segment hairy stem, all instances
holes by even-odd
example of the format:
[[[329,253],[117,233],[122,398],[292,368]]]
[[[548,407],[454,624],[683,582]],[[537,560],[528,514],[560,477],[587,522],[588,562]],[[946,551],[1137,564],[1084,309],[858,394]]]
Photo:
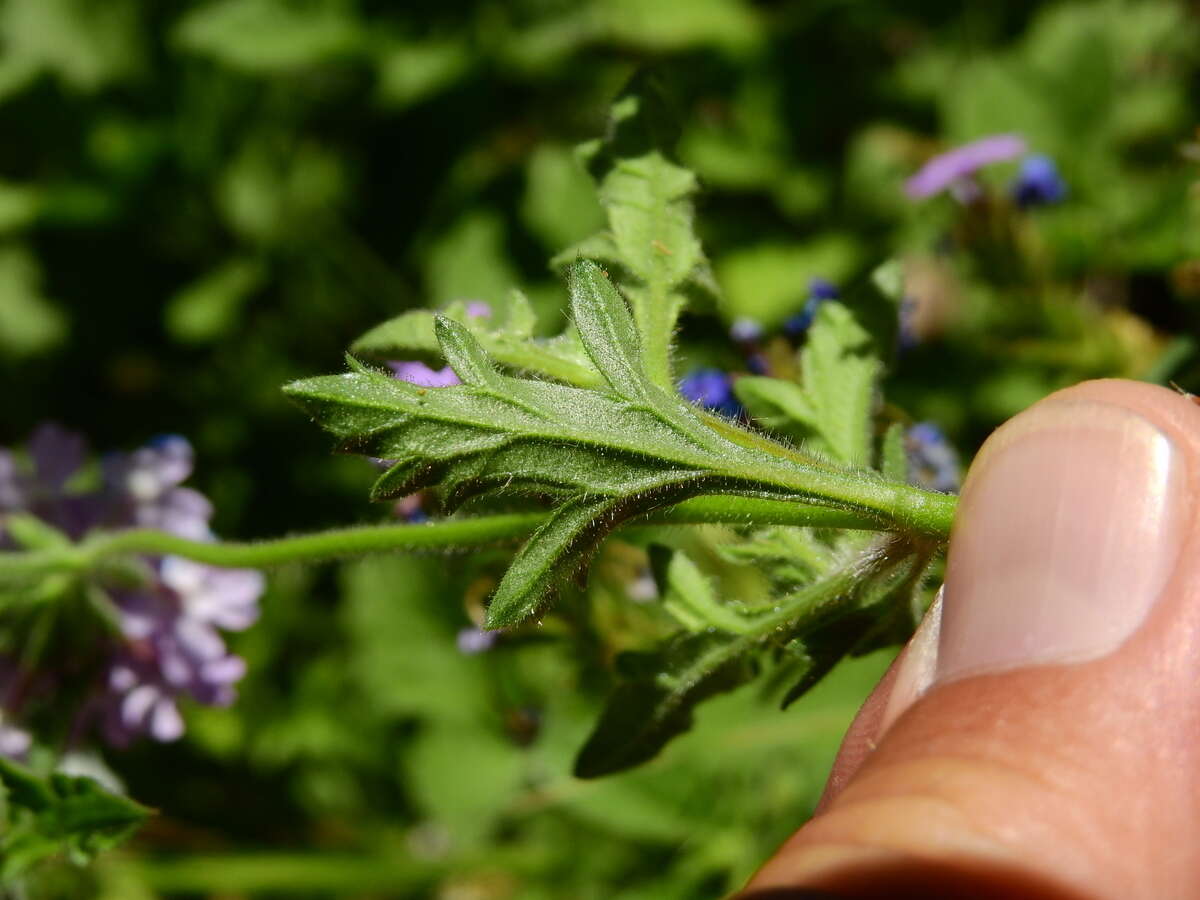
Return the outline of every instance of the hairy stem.
[[[180,556],[216,566],[264,568],[297,562],[313,562],[370,553],[479,546],[526,536],[548,516],[546,512],[489,515],[421,524],[391,524],[340,529],[249,543],[224,543],[196,541],[159,531],[140,529],[97,535],[78,547],[25,554],[0,554],[0,574],[25,575],[51,570],[88,568],[104,557],[130,553]],[[653,512],[632,523],[642,525],[721,523],[748,525],[790,525],[871,530],[880,530],[876,517],[852,511],[777,500],[724,496],[707,496],[683,502],[669,509]],[[946,497],[952,514],[954,497]]]

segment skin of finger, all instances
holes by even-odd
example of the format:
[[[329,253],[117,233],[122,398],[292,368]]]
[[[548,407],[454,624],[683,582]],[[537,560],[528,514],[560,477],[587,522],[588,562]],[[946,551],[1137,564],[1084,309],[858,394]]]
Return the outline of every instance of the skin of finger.
[[[785,888],[799,885],[855,892],[881,866],[916,877],[944,866],[980,873],[980,885],[1006,871],[1041,878],[1065,891],[1098,898],[1192,898],[1200,891],[1200,509],[1200,407],[1173,392],[1141,383],[1108,380],[1085,383],[1056,393],[1041,403],[1102,402],[1139,412],[1170,436],[1183,455],[1189,517],[1178,563],[1157,604],[1131,638],[1108,656],[1080,664],[1052,665],[969,678],[933,689],[895,721],[885,735],[873,734],[887,701],[869,700],[838,785],[831,785],[821,813],[794,835],[751,881],[751,889]]]

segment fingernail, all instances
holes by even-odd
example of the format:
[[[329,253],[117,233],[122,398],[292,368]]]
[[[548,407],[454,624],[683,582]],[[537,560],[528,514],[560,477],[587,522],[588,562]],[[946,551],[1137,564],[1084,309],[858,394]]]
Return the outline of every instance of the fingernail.
[[[904,650],[876,734],[876,740],[889,729],[896,719],[925,693],[936,678],[943,590],[940,590]]]
[[[964,486],[951,543],[944,588],[936,682],[1033,665],[1084,661],[1106,655],[1126,640],[1146,618],[1170,576],[1181,548],[1186,510],[1184,467],[1173,441],[1150,421],[1127,409],[1103,404],[1058,402],[1035,407],[1002,427],[986,442]]]

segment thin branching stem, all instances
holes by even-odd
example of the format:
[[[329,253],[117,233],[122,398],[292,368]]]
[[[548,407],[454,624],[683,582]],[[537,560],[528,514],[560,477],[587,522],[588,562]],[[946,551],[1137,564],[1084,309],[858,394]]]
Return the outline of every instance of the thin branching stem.
[[[88,568],[104,558],[124,554],[175,555],[216,566],[265,568],[299,562],[312,562],[373,553],[467,548],[524,538],[546,519],[548,513],[529,512],[487,515],[415,524],[388,524],[337,529],[255,542],[212,542],[192,540],[157,530],[139,529],[96,535],[77,547],[23,554],[0,554],[0,575],[26,575],[48,571]],[[856,512],[778,500],[721,496],[708,496],[683,502],[669,509],[653,512],[634,522],[643,525],[722,523],[742,525],[782,525],[879,530],[877,519]]]

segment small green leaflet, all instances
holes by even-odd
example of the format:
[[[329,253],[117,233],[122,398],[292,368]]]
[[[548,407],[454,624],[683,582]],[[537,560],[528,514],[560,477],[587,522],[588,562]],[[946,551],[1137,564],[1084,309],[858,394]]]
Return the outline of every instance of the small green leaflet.
[[[122,842],[151,814],[151,810],[125,797],[108,792],[92,779],[55,773],[43,778],[11,761],[0,757],[0,786],[3,790],[3,826],[0,832],[0,884],[9,881],[40,861],[64,853],[73,861],[82,863]]]
[[[694,300],[710,306],[718,291],[694,228],[693,197],[699,187],[693,174],[670,159],[669,153],[676,138],[662,93],[651,76],[636,75],[612,106],[607,137],[579,149],[596,181],[599,199],[607,217],[608,229],[557,255],[551,264],[562,268],[583,257],[594,259],[606,264],[632,306],[633,319],[640,334],[649,381],[663,388],[671,387],[670,348],[677,321],[682,310]]]
[[[882,369],[869,334],[857,323],[848,308],[837,302],[829,301],[821,304],[799,357],[801,384],[768,377],[747,377],[738,380],[735,386],[738,396],[755,417],[771,428],[809,437],[820,449],[845,465],[868,466],[872,457],[871,424],[876,384]]]
[[[654,672],[646,677],[624,681],[618,685],[609,699],[598,723],[576,759],[575,776],[582,778],[593,778],[630,768],[654,757],[673,738],[690,729],[694,707],[707,698],[733,689],[751,680],[757,673],[757,662],[745,653],[746,643],[726,636],[703,633],[686,635],[674,639],[643,667]],[[623,664],[633,667],[627,659]]]
[[[534,337],[535,316],[522,292],[513,291],[507,304],[507,317],[497,324],[486,318],[469,316],[465,303],[453,304],[441,314],[465,326],[494,360],[512,369],[583,387],[593,387],[602,382],[591,365],[576,334],[571,329],[556,338],[542,339]],[[351,347],[353,352],[369,358],[382,360],[419,358],[434,362],[443,357],[435,327],[438,314],[425,310],[412,310],[375,327],[358,339]]]

